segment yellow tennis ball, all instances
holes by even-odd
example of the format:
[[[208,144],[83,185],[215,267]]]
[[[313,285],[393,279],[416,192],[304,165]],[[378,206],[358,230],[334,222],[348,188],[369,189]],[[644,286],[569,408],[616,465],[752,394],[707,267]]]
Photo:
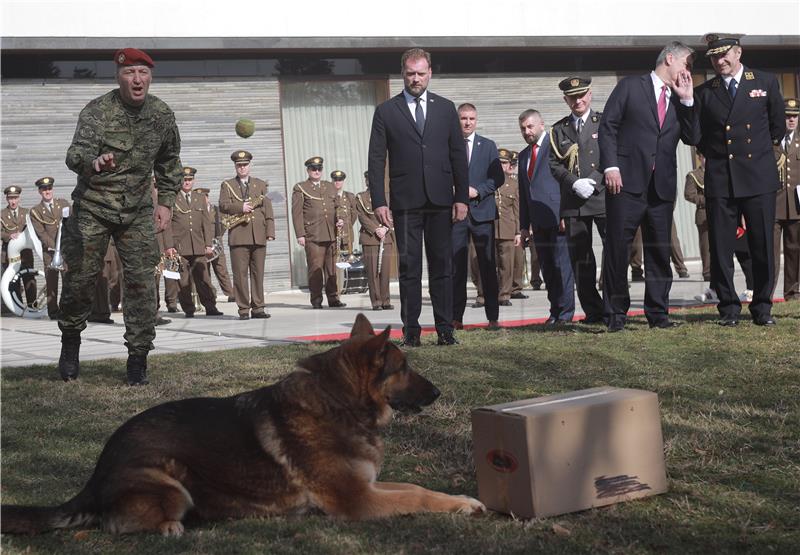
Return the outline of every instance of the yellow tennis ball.
[[[236,123],[235,130],[237,135],[243,138],[248,138],[254,134],[255,128],[255,123],[251,120],[242,118],[244,119],[239,119]]]

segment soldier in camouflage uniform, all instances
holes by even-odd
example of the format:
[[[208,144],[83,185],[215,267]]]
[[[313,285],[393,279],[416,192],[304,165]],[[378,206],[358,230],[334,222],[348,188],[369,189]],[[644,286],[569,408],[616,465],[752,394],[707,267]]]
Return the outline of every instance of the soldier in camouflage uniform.
[[[72,194],[73,212],[65,222],[62,233],[62,250],[68,269],[64,277],[59,326],[62,332],[62,347],[58,370],[65,382],[78,377],[80,336],[89,315],[96,276],[103,266],[103,259],[112,236],[122,261],[124,288],[123,314],[126,326],[125,339],[128,350],[127,381],[129,385],[146,384],[147,353],[153,348],[156,314],[154,270],[160,258],[155,237],[156,229],[163,230],[170,220],[172,207],[181,182],[180,137],[173,112],[164,102],[148,93],[151,77],[152,59],[144,52],[129,48],[115,52],[118,88],[92,101],[81,111],[76,131],[66,157],[66,165],[78,175],[78,183]],[[151,174],[155,174],[158,199],[154,210],[151,194]]]

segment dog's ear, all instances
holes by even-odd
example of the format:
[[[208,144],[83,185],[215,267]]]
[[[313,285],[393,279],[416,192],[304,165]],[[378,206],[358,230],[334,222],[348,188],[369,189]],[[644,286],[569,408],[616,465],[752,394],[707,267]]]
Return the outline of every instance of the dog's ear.
[[[371,324],[367,318],[363,313],[359,313],[356,318],[353,327],[351,331],[351,337],[362,335],[375,335],[374,330]]]

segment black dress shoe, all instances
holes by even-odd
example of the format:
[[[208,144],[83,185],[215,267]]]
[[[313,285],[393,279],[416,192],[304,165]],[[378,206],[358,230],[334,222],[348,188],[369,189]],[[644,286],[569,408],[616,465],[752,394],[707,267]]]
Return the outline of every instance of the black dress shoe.
[[[511,296],[512,299],[526,299],[530,297],[521,292],[515,292],[517,293],[513,293]]]
[[[394,308],[395,307],[391,304],[386,304],[381,306],[385,310],[393,310]]]
[[[609,323],[607,328],[607,332],[612,333],[619,332],[624,330],[624,323],[619,321],[614,321],[610,323]]]
[[[540,282],[536,283],[533,283],[532,285],[532,289],[538,291],[542,289],[542,283]]]
[[[401,343],[401,346],[410,347],[420,347],[421,345],[420,336],[413,334],[407,334],[406,336],[405,334]]]
[[[649,328],[666,329],[678,327],[682,324],[680,322],[676,322],[669,320],[661,320],[650,324],[649,323]]]
[[[320,303],[312,303],[312,309],[322,309],[323,307],[324,306]]]
[[[328,303],[329,307],[334,308],[342,308],[348,306],[344,303],[339,300],[334,300],[336,301],[330,302]]]
[[[271,314],[264,312],[256,312],[252,313],[252,318],[255,319],[267,319],[271,317]]]
[[[552,317],[550,317],[545,321],[544,326],[546,327],[553,328],[567,324],[568,322],[564,320],[559,319]]]
[[[155,326],[158,326],[167,324],[171,323],[171,320],[158,316],[155,321]]]
[[[176,313],[178,312],[178,308],[173,306],[169,306],[168,305],[167,310],[169,313]]]
[[[459,344],[458,340],[454,336],[452,331],[443,331],[438,334],[438,338],[437,345],[454,345]]]
[[[210,308],[212,309],[206,309],[206,316],[222,316],[223,314],[224,313],[215,308]]]
[[[484,303],[475,301],[471,306],[471,308],[480,308],[484,307]]]
[[[587,316],[580,320],[579,323],[587,325],[606,323],[602,316]]]
[[[373,306],[372,309],[374,311],[379,311],[383,310],[383,307],[381,306]]]
[[[510,300],[501,300],[503,301],[499,301],[498,304],[500,306],[512,306],[512,304]]]
[[[684,270],[685,271],[678,271],[678,276],[683,279],[691,277],[688,271]]]
[[[103,318],[99,317],[95,317],[97,318],[89,318],[88,320],[89,322],[105,324],[114,324],[114,320],[108,317]]]
[[[250,319],[250,315],[246,314],[240,314],[239,316],[239,320],[248,320]]]
[[[762,326],[772,326],[776,325],[776,321],[771,315],[767,315],[760,316],[754,317],[753,321],[755,325]]]
[[[489,320],[487,327],[487,330],[494,331],[501,329],[501,327],[498,321],[496,320]]]
[[[185,314],[185,318],[194,318],[194,312],[186,312]]]

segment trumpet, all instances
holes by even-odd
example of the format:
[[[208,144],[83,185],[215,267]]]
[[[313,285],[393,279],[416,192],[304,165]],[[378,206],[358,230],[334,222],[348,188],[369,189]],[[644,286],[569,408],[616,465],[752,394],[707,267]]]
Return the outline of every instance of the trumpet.
[[[225,229],[229,230],[241,224],[252,222],[255,217],[252,211],[249,213],[235,214],[227,215],[221,218],[221,224]],[[262,205],[264,201],[264,195],[260,195],[256,198],[249,197],[243,202],[250,203],[252,209],[254,210]]]
[[[357,257],[353,254],[352,241],[352,235],[344,226],[340,227],[336,226],[336,244],[335,253],[336,267],[342,269],[350,268],[353,263],[357,261]],[[347,225],[347,213],[341,214],[337,212],[337,220],[341,219],[345,221],[345,225]],[[347,232],[347,237],[344,236]]]
[[[154,276],[158,277],[162,275],[168,279],[179,280],[181,271],[181,261],[179,255],[168,256],[162,253],[159,263],[155,267]]]
[[[61,251],[61,243],[63,223],[65,218],[69,217],[70,208],[65,206],[62,210],[62,219],[60,220],[56,240],[55,248],[51,262],[48,268],[55,271],[64,272],[67,270]]]

